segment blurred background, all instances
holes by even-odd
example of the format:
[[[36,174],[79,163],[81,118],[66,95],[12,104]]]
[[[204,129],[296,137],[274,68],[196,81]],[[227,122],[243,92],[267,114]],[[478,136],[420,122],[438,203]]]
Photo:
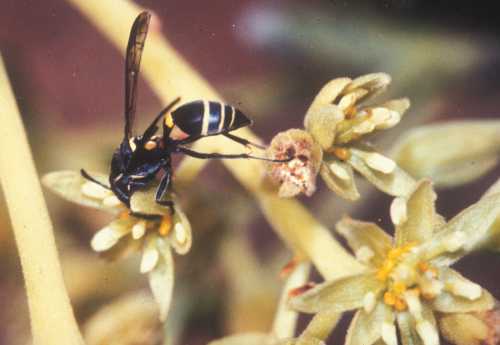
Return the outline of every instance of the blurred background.
[[[387,72],[394,78],[386,98],[408,96],[413,104],[403,122],[376,144],[385,149],[408,128],[437,121],[457,119],[500,119],[500,28],[494,17],[494,4],[486,2],[397,0],[391,1],[315,1],[286,0],[276,1],[251,0],[183,1],[137,1],[155,12],[162,22],[162,31],[184,57],[223,94],[228,102],[238,106],[255,120],[254,131],[268,141],[279,131],[302,126],[302,119],[310,103],[323,84],[336,77],[352,77],[371,72]],[[27,129],[40,175],[55,170],[84,168],[107,172],[110,156],[120,139],[123,115],[123,56],[79,12],[63,1],[0,0],[0,46]],[[172,320],[169,331],[175,334],[181,344],[198,345],[230,333],[269,330],[282,282],[277,275],[291,257],[263,218],[252,199],[219,163],[214,162],[188,187],[180,191],[194,230],[194,245],[188,256],[175,258],[177,275]],[[104,305],[118,299],[137,298],[132,293],[147,288],[146,280],[138,272],[138,258],[134,256],[118,263],[107,263],[91,251],[88,243],[93,233],[107,223],[106,215],[70,204],[47,193],[68,287],[78,319],[88,329]],[[0,344],[28,344],[29,324],[20,268],[4,203],[0,198]],[[340,200],[320,183],[319,192],[303,201],[322,222],[331,228],[343,213],[387,225],[390,198],[367,187],[362,200],[354,206]],[[439,192],[438,210],[448,218],[473,202],[500,176],[498,166],[493,172],[465,186]],[[500,258],[491,254],[482,254],[464,259],[458,266],[465,275],[500,297],[500,283],[497,278]],[[163,107],[146,84],[141,82],[138,107],[140,121],[146,122]],[[334,331],[329,344],[342,343],[346,325]],[[132,344],[155,344],[156,334],[152,330],[150,339]],[[152,321],[143,325],[154,330],[159,326]]]

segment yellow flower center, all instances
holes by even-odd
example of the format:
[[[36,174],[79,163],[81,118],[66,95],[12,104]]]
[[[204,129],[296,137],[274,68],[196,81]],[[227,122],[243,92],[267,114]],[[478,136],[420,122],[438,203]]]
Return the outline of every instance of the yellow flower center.
[[[403,256],[407,253],[414,247],[416,246],[416,243],[409,243],[403,246],[393,248],[388,252],[384,261],[381,266],[376,273],[377,279],[383,281],[387,280],[387,279]]]
[[[386,288],[383,294],[383,300],[385,304],[392,307],[397,311],[404,311],[408,309],[408,304],[405,297],[408,293],[428,299],[436,298],[436,294],[431,293],[425,286],[420,286],[422,281],[435,280],[438,276],[438,272],[436,268],[432,266],[427,262],[423,261],[418,262],[411,271],[401,275],[399,271],[405,267],[397,267],[403,261],[406,256],[417,244],[415,243],[409,243],[403,246],[390,249],[387,253],[385,259],[376,272],[377,279],[386,283]]]

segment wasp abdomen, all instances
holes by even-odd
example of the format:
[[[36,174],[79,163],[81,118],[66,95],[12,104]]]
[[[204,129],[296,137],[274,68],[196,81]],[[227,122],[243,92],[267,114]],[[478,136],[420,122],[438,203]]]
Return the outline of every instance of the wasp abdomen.
[[[251,124],[251,120],[239,110],[229,105],[224,104],[220,102],[208,101],[204,101],[200,100],[191,102],[183,105],[172,112],[172,120],[175,125],[179,127],[182,131],[191,136],[206,136],[229,132],[234,130]]]

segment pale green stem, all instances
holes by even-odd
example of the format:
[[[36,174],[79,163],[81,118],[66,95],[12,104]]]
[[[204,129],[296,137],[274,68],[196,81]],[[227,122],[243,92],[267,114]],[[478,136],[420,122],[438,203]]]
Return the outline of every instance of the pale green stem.
[[[47,209],[23,124],[1,57],[0,59],[0,179],[9,212],[21,263],[27,293],[33,340],[34,345],[82,345],[83,341],[77,325],[64,283],[55,242],[52,226]]]
[[[300,263],[291,273],[287,279],[285,284],[283,287],[280,299],[272,327],[272,334],[278,339],[284,339],[293,337],[295,332],[298,317],[298,313],[290,309],[287,304],[289,299],[289,290],[302,286],[306,283],[309,277],[310,269],[311,268],[309,263]]]

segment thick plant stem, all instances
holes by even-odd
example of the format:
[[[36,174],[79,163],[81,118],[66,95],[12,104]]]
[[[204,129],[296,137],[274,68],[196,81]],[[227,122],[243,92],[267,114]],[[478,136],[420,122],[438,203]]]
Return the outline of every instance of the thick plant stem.
[[[8,79],[1,57],[0,58],[0,144],[0,180],[8,208],[18,250],[25,282],[30,314],[33,339],[33,344],[38,345],[82,345],[83,341],[76,322],[64,283],[54,238],[52,227],[22,121]]]
[[[286,243],[300,256],[310,259],[324,276],[329,279],[356,273],[364,268],[338,244],[327,229],[323,226],[296,200],[278,198],[273,191],[268,191],[261,185],[265,165],[260,161],[242,159],[240,160],[224,160],[224,164],[243,186],[247,188],[257,199],[268,220]],[[162,101],[166,104],[177,96],[181,96],[183,101],[202,98],[220,100],[221,98],[199,74],[187,64],[162,36],[158,29],[159,19],[153,18],[145,48],[142,65],[143,74]],[[116,2],[97,0],[67,0],[80,10],[124,53],[126,43],[132,22],[141,9],[129,1]],[[193,149],[200,151],[233,153],[242,151],[242,146],[221,136],[202,139],[194,145]],[[186,157],[177,171],[178,182],[187,182],[193,180],[207,161]],[[247,138],[252,141],[260,141],[247,127],[237,131],[237,135]]]

